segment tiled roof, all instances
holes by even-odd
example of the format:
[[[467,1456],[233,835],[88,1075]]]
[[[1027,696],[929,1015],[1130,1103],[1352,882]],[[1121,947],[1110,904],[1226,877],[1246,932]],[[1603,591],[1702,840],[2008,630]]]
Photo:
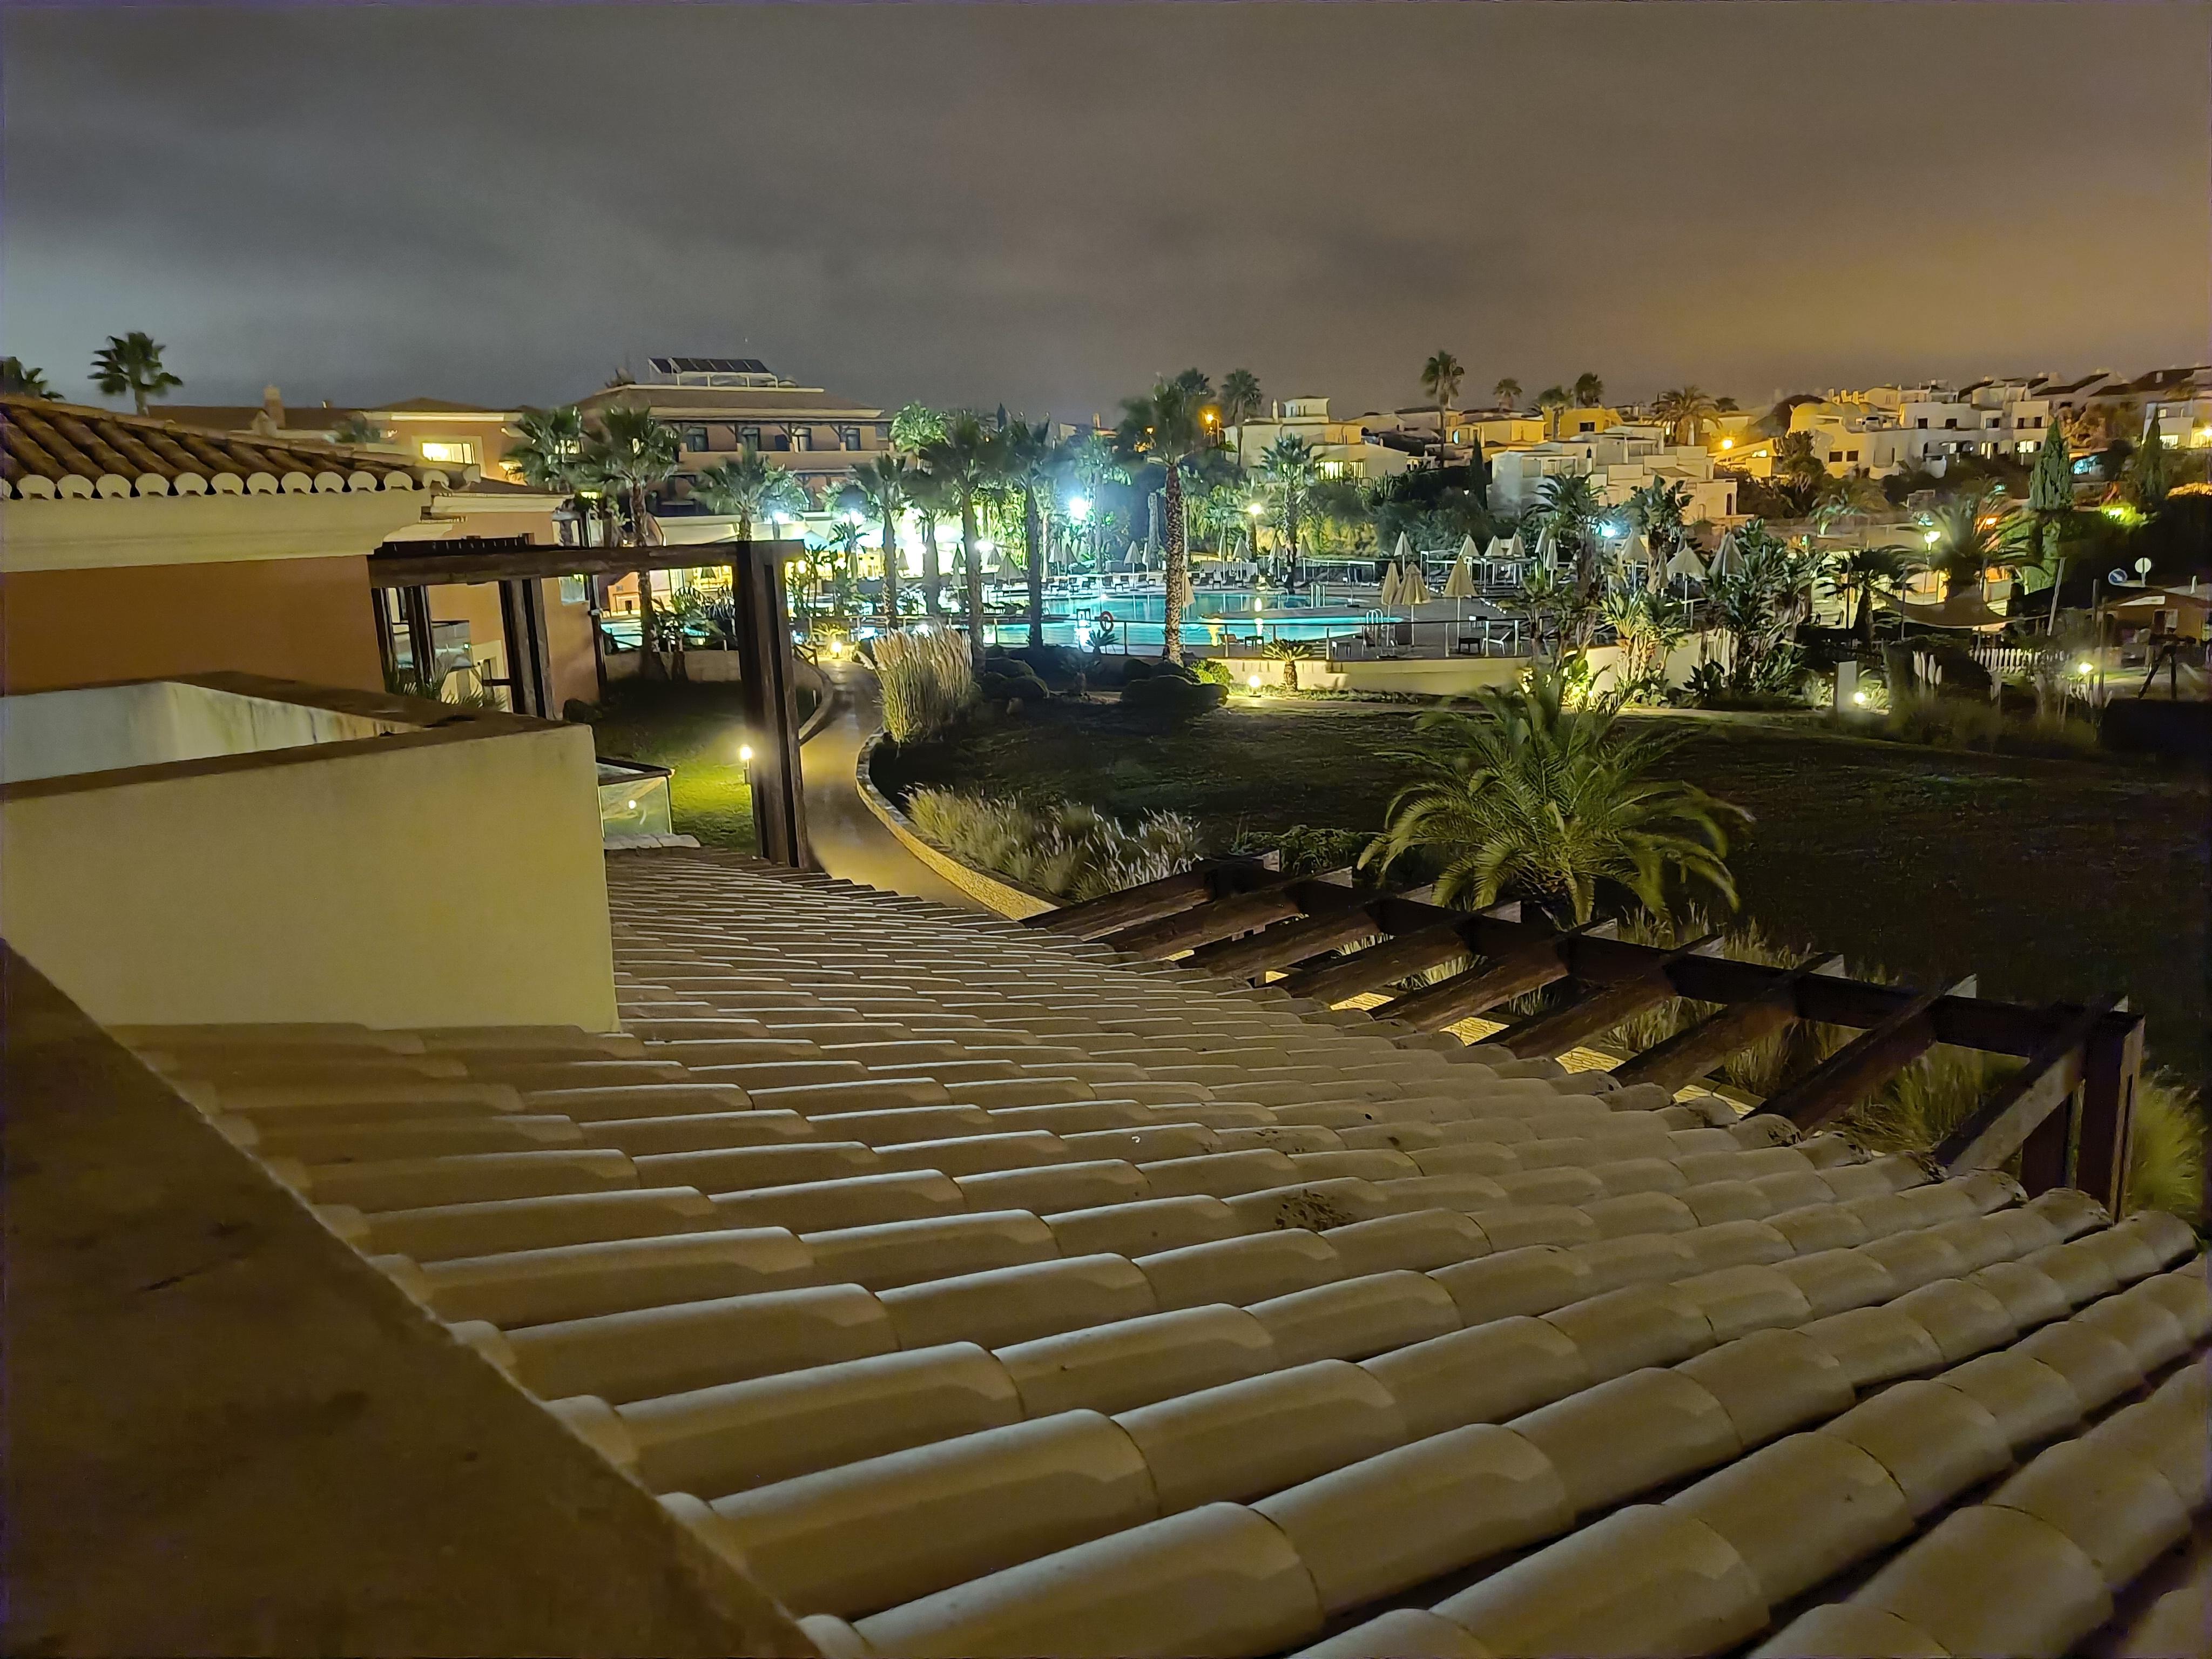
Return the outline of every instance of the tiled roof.
[[[452,482],[445,470],[396,461],[390,454],[309,440],[273,439],[199,428],[166,420],[30,398],[0,396],[0,474],[10,495],[30,497],[337,492],[417,488]]]
[[[830,1655],[1396,1655],[2069,1652],[2104,1626],[2184,1627],[2204,1575],[2153,1605],[2207,1499],[2205,1370],[2212,1298],[2190,1229],[2157,1212],[2119,1222],[2067,1189],[2027,1201],[1998,1173],[1939,1181],[1911,1158],[1864,1158],[1838,1137],[1529,1060],[988,919],[709,854],[659,852],[610,862],[623,1032],[206,1028],[120,1034],[427,1308],[779,1598]]]

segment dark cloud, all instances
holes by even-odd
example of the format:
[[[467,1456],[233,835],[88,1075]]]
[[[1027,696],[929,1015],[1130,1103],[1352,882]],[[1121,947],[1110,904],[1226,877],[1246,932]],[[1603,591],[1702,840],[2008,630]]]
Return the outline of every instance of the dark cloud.
[[[372,7],[14,10],[5,21],[4,343],[71,391],[100,337],[150,327],[198,399],[252,396],[270,379],[296,399],[371,400],[421,393],[492,401],[571,398],[655,350],[744,353],[853,395],[1101,412],[1155,371],[1249,365],[1274,394],[1323,391],[1353,406],[1413,401],[1419,359],[1449,346],[1480,386],[1508,373],[1532,389],[1591,368],[1629,393],[1686,378],[1753,401],[1778,388],[1917,374],[2144,366],[2204,355],[2212,9],[2155,5],[1425,5]]]

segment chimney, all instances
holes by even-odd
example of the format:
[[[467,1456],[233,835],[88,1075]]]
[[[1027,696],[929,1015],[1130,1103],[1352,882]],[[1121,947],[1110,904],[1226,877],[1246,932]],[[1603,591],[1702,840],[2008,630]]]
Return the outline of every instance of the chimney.
[[[274,385],[264,386],[262,402],[263,411],[274,428],[282,429],[285,424],[285,412],[279,388]]]

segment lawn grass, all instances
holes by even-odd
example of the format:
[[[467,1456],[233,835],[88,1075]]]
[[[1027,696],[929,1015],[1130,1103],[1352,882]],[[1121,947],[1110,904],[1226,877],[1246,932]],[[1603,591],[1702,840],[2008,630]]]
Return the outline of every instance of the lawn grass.
[[[636,760],[672,768],[671,805],[674,830],[696,836],[704,845],[747,852],[755,851],[755,832],[750,789],[736,750],[744,736],[738,686],[726,684],[664,684],[629,681],[617,683],[592,719],[597,752],[604,757]]]
[[[2201,774],[1935,750],[1829,736],[1805,722],[1635,716],[1662,720],[1681,741],[1662,769],[1747,808],[1755,823],[1730,855],[1746,911],[1778,939],[1830,950],[1923,984],[1977,972],[1984,994],[2037,1002],[2124,994],[2148,1016],[2151,1054],[2196,1082],[2212,1077],[2205,963],[2212,845],[2212,797]],[[1376,830],[1402,769],[1389,755],[1416,742],[1413,708],[1277,700],[1254,709],[1240,704],[1176,730],[1133,725],[1111,704],[1059,703],[878,759],[878,781],[1073,798],[1122,815],[1170,809],[1197,816],[1224,846],[1244,832],[1305,825]]]

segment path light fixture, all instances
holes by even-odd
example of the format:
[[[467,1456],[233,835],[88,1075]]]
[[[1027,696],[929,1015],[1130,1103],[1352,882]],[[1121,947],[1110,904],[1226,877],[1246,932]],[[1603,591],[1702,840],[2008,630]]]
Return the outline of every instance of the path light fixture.
[[[750,764],[754,757],[755,752],[752,745],[748,743],[740,743],[738,751],[738,757],[741,764]]]

